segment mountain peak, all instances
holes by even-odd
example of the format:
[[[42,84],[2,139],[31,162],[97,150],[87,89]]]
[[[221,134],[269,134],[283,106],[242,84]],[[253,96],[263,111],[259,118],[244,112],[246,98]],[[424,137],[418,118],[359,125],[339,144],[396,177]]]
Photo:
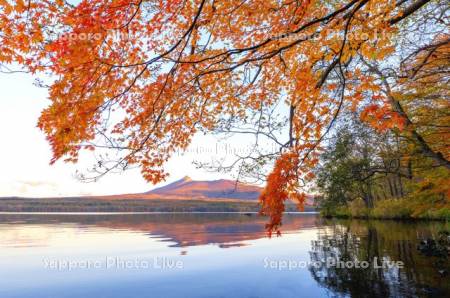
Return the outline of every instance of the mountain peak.
[[[153,190],[147,193],[150,194],[156,194],[166,196],[173,196],[191,198],[209,198],[234,199],[257,200],[262,190],[260,187],[249,185],[230,180],[223,179],[208,181],[199,181],[193,180],[188,176],[186,176],[181,179],[162,187]]]
[[[184,176],[183,178],[178,181],[183,181],[187,182],[194,181],[188,176]]]

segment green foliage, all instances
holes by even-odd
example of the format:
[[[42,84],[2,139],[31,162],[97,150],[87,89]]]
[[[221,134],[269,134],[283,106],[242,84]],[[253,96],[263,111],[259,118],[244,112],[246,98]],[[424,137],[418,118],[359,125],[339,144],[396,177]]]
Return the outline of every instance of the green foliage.
[[[389,200],[382,200],[375,203],[375,207],[370,212],[370,217],[376,218],[393,219],[407,219],[411,217],[413,211],[410,205],[408,200],[402,199],[393,199]]]
[[[335,142],[330,145],[322,156],[322,163],[317,172],[317,186],[320,191],[324,195],[320,201],[321,208],[334,208],[345,205],[348,202],[358,198],[367,198],[367,194],[365,191],[365,183],[363,180],[365,175],[366,169],[370,167],[371,160],[368,157],[368,150],[367,146],[361,146],[354,134],[350,130],[346,127],[336,133]]]
[[[369,208],[367,208],[365,202],[360,198],[358,198],[352,201],[348,204],[348,208],[352,217],[361,218],[366,218],[369,214]]]
[[[356,119],[349,117],[349,123],[338,128],[335,136],[321,157],[321,163],[317,170],[317,189],[322,194],[318,201],[322,214],[337,217],[412,219],[418,218],[429,219],[449,219],[450,201],[450,171],[445,167],[436,165],[436,161],[429,157],[419,150],[415,143],[394,131],[390,131],[382,133],[371,129]]]
[[[322,209],[321,214],[328,217],[349,218],[363,218],[386,219],[418,219],[441,220],[450,221],[450,202],[438,203],[436,197],[421,198],[408,198],[381,200],[376,202],[374,208],[370,209],[366,208],[362,200],[358,199],[348,203],[347,205],[338,207],[334,209]]]
[[[450,207],[445,207],[434,211],[430,211],[428,215],[430,219],[443,219],[447,221],[450,221]]]
[[[321,216],[326,217],[346,218],[348,218],[352,217],[351,213],[348,207],[346,206],[338,206],[333,208],[327,207],[329,208],[323,207],[321,207],[320,212]]]

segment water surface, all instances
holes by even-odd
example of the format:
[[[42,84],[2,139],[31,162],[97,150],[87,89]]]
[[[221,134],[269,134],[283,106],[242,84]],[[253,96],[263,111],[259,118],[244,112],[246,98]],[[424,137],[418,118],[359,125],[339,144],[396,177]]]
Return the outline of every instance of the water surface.
[[[264,230],[265,219],[252,214],[182,214],[52,215],[0,214],[0,297],[249,297],[428,297],[450,297],[450,279],[437,269],[448,268],[448,259],[440,257],[423,255],[416,248],[420,240],[438,237],[439,233],[449,229],[447,224],[436,222],[401,223],[392,221],[349,221],[323,220],[312,214],[298,214],[285,216],[282,237],[268,238]],[[325,260],[331,257],[338,260],[367,261],[369,268],[339,268],[327,265]],[[384,261],[402,261],[403,268],[378,266]]]

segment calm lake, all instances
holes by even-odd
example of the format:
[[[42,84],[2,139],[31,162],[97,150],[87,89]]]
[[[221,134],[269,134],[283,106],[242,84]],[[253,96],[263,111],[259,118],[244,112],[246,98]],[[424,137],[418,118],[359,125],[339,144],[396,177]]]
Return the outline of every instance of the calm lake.
[[[172,214],[50,215],[0,214],[0,298],[17,297],[208,297],[399,297],[450,297],[450,277],[441,269],[449,267],[448,259],[440,256],[428,256],[416,250],[421,240],[431,238],[436,239],[445,231],[449,231],[449,224],[437,222],[356,221],[324,220],[313,214],[294,214],[285,216],[282,236],[268,238],[264,230],[266,219],[253,214]]]

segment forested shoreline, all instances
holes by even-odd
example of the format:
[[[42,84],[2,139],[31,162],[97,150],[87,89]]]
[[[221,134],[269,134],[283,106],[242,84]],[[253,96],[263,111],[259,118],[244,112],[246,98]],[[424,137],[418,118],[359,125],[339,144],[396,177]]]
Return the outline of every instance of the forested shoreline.
[[[0,198],[0,212],[257,212],[261,209],[257,201],[249,202],[245,202],[229,201],[231,202],[219,201],[191,200],[156,200],[133,199],[115,200],[93,199],[71,198]],[[298,211],[293,203],[292,205],[287,207],[287,211]],[[307,212],[315,209],[312,208],[305,208]]]
[[[450,204],[449,199],[450,185],[449,180],[450,174],[448,168],[438,164],[424,153],[419,144],[397,129],[385,130],[377,130],[364,123],[356,116],[351,114],[340,125],[321,158],[320,165],[316,171],[317,179],[317,191],[322,194],[317,197],[317,203],[323,216],[389,219],[435,219],[450,220]],[[433,111],[435,117],[422,120],[422,133],[430,146],[443,148],[447,141],[435,136],[444,125],[446,111]]]

